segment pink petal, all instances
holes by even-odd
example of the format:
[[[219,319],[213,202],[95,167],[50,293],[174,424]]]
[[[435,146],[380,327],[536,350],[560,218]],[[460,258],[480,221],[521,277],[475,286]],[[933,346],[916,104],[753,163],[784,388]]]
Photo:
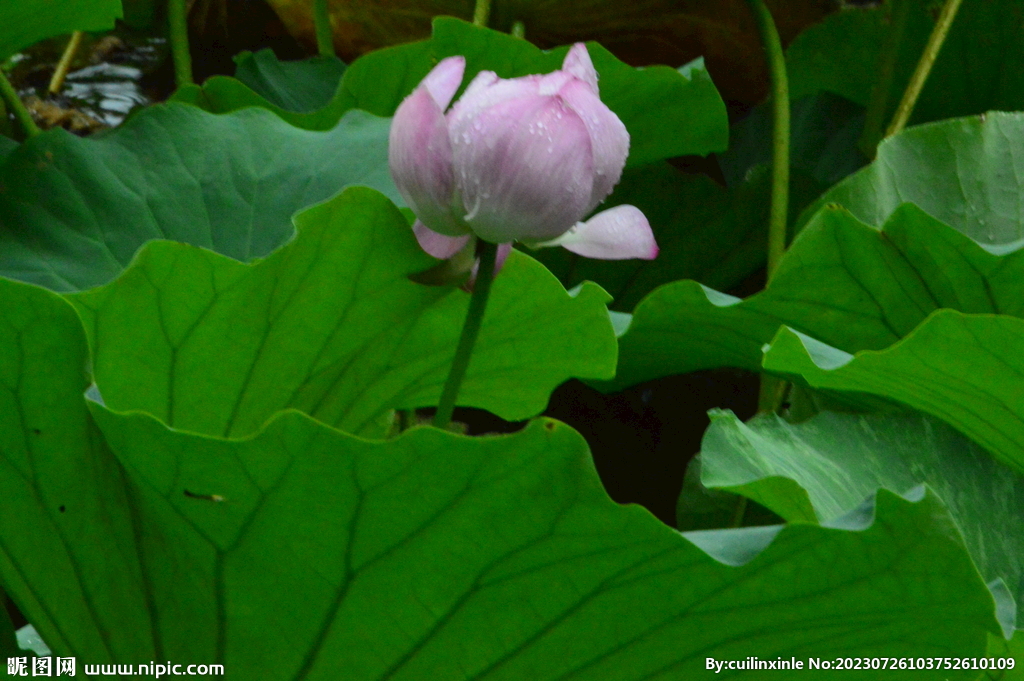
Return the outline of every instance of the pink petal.
[[[549,96],[556,94],[567,84],[578,80],[571,74],[565,71],[557,71],[541,76],[537,82],[537,94]]]
[[[639,209],[630,205],[620,205],[594,215],[586,223],[580,223],[558,238],[540,245],[545,246],[560,245],[570,251],[589,258],[612,260],[619,260],[636,258],[651,260],[658,255],[659,249],[648,221]]]
[[[581,43],[575,43],[567,54],[563,62],[562,70],[571,74],[588,85],[594,95],[598,95],[598,75],[594,67],[585,44]]]
[[[574,80],[560,89],[559,94],[580,117],[587,127],[592,143],[595,173],[592,192],[587,212],[591,211],[606,198],[619,181],[629,150],[630,137],[623,123],[581,80]]]
[[[455,181],[466,211],[463,219],[480,238],[495,243],[505,243],[523,239],[544,240],[560,235],[584,215],[592,194],[593,166],[590,137],[585,124],[559,97],[522,96],[491,106],[471,119],[449,121],[454,165],[459,171]]]
[[[422,249],[433,257],[444,260],[453,256],[464,248],[471,237],[468,233],[462,236],[454,237],[438,233],[425,226],[421,221],[417,220],[413,226],[414,233]]]
[[[500,79],[494,72],[480,71],[459,100],[447,114],[449,125],[454,128],[470,122],[483,111],[498,104],[516,99],[537,95],[538,84],[542,76],[536,75],[510,79]]]
[[[480,95],[480,93],[488,89],[493,85],[500,80],[496,73],[492,71],[479,71],[463,94],[462,99],[472,99]]]
[[[451,145],[446,121],[442,109],[426,87],[419,87],[399,105],[393,119],[389,137],[389,166],[397,188],[418,218],[435,231],[452,236],[468,233],[468,228],[458,220],[452,209],[455,187]]]
[[[461,56],[453,56],[445,59],[438,63],[423,80],[419,87],[426,87],[442,112],[448,107],[455,93],[461,84],[465,69],[465,58]]]

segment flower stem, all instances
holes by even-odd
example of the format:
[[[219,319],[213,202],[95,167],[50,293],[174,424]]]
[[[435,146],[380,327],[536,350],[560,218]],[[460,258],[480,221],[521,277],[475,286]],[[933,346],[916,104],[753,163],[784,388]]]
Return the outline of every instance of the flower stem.
[[[773,118],[773,138],[772,181],[767,256],[767,278],[769,282],[786,250],[788,214],[790,136],[790,107],[785,59],[779,35],[772,17],[763,0],[747,0],[754,15],[768,59],[772,88]],[[773,411],[778,408],[784,391],[785,383],[774,377],[762,373],[759,406],[759,411]]]
[[[48,86],[48,90],[52,95],[60,92],[72,62],[82,43],[84,35],[84,31],[74,31],[71,36],[63,53],[55,69]]]
[[[321,57],[335,57],[333,38],[333,32],[331,26],[327,0],[314,0],[314,22],[318,52]]]
[[[516,38],[525,39],[525,26],[523,22],[518,20],[513,23],[509,34]]]
[[[0,97],[18,121],[27,137],[32,137],[41,133],[41,131],[32,118],[30,113],[21,100],[13,86],[4,73],[0,68]]]
[[[169,35],[171,46],[176,83],[179,88],[193,83],[192,66],[188,38],[188,33],[186,0],[169,0],[168,7]]]
[[[490,0],[476,0],[473,18],[473,25],[480,27],[487,27],[490,14]]]
[[[944,42],[961,3],[961,0],[946,0],[915,70],[906,89],[892,121],[886,132],[886,137],[896,134],[904,128],[912,113],[917,100]]]
[[[476,280],[463,328],[450,370],[442,391],[438,407],[433,420],[433,426],[445,429],[451,420],[460,387],[467,370],[482,323],[495,269],[498,245],[480,240],[480,261]]]

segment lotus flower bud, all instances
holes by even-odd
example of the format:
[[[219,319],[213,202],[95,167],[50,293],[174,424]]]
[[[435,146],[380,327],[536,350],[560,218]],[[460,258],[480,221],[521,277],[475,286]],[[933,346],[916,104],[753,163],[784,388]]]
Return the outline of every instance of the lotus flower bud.
[[[426,251],[441,257],[460,250],[472,234],[491,243],[523,242],[533,246],[560,245],[588,257],[615,259],[656,257],[657,247],[647,219],[633,206],[619,206],[579,222],[606,198],[620,179],[629,148],[629,136],[622,122],[598,97],[597,75],[585,46],[581,43],[572,46],[559,72],[504,80],[488,70],[479,73],[459,100],[445,113],[464,77],[465,59],[459,56],[442,60],[400,105],[393,120],[389,144],[389,162],[394,181],[418,219],[415,231]]]

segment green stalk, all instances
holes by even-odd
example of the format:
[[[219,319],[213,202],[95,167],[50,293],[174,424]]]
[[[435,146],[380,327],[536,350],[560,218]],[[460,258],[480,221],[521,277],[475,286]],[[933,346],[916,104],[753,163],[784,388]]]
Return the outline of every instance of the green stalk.
[[[773,110],[773,137],[772,182],[767,264],[769,281],[785,251],[788,214],[790,131],[790,113],[787,76],[785,58],[779,35],[772,17],[763,0],[748,0],[754,15],[768,59],[772,88]]]
[[[331,26],[327,0],[314,0],[314,21],[318,52],[321,57],[332,57],[336,56],[334,49],[333,36],[333,32]]]
[[[62,88],[65,79],[76,54],[80,48],[84,35],[84,31],[74,31],[71,36],[67,45],[55,69],[48,86],[48,91],[52,94],[58,93]]]
[[[525,24],[521,21],[515,21],[512,26],[509,34],[516,38],[525,39]]]
[[[879,76],[872,90],[865,116],[865,124],[858,146],[867,158],[874,159],[878,143],[882,139],[886,116],[890,103],[890,95],[895,77],[895,69],[899,56],[903,38],[910,14],[911,4],[916,0],[891,0],[891,10],[888,29],[879,55],[877,72]]]
[[[6,76],[2,69],[0,69],[0,96],[8,108],[15,116],[27,137],[32,137],[38,135],[41,131],[34,121],[31,115],[18,95],[16,90]]]
[[[444,429],[450,423],[461,384],[469,365],[475,343],[481,327],[491,286],[494,276],[498,245],[480,240],[479,256],[480,260],[474,287],[467,314],[449,374],[443,388],[438,407],[433,420],[433,426]]]
[[[788,214],[790,135],[790,107],[785,59],[779,35],[772,17],[763,0],[747,0],[754,15],[767,56],[771,78],[773,111],[773,139],[772,182],[767,257],[767,278],[769,282],[786,250]],[[779,406],[786,383],[767,375],[762,375],[759,407],[760,411],[774,411]]]
[[[171,46],[176,83],[179,88],[193,83],[192,66],[188,38],[188,33],[186,0],[168,0],[169,35]]]
[[[473,25],[480,27],[487,27],[490,14],[490,0],[476,0],[476,2],[473,17]]]
[[[923,52],[890,125],[886,132],[886,138],[899,132],[904,128],[912,113],[917,100],[939,53],[958,10],[962,0],[946,0]]]

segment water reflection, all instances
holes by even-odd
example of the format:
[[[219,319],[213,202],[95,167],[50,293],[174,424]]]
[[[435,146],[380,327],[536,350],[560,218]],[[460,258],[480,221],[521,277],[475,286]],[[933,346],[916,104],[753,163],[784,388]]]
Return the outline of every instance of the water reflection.
[[[39,125],[44,128],[60,126],[78,134],[89,134],[103,128],[117,126],[134,110],[164,98],[170,88],[164,86],[158,71],[168,52],[166,39],[119,31],[86,43],[75,60],[77,68],[67,74],[58,93],[49,94],[47,87],[55,65],[67,42],[63,38],[46,41],[10,58],[7,62],[20,95]]]
[[[82,108],[88,108],[94,116],[107,125],[112,127],[118,125],[134,107],[148,105],[151,101],[139,85],[144,73],[137,67],[106,63],[101,63],[72,72],[68,74],[62,94],[65,98],[83,104]]]

